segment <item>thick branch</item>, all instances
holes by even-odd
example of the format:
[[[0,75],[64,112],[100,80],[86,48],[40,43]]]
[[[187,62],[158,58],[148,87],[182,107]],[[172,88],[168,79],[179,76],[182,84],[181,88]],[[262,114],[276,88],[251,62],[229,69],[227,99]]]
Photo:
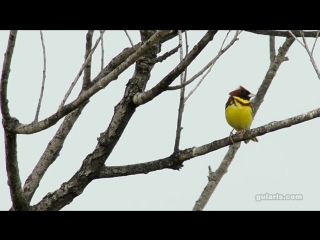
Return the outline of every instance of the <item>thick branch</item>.
[[[97,176],[97,178],[109,178],[133,175],[140,174],[146,174],[150,172],[156,171],[167,168],[168,169],[176,168],[177,165],[196,157],[201,156],[232,144],[231,140],[227,137],[222,139],[214,141],[210,143],[197,147],[189,148],[179,151],[175,154],[165,158],[157,160],[144,163],[123,166],[119,166],[105,167],[101,170]],[[240,142],[246,139],[259,136],[266,134],[304,122],[316,118],[320,117],[320,108],[313,110],[308,112],[294,117],[278,121],[271,122],[265,125],[246,131],[244,135],[238,134],[233,135],[233,139],[235,143]]]
[[[53,138],[49,143],[41,157],[32,172],[28,177],[24,185],[23,189],[26,197],[29,202],[31,201],[33,195],[38,187],[40,182],[44,175],[47,170],[51,165],[57,158],[63,146],[64,142],[68,135],[87,103],[86,103],[74,111],[68,114],[57,131]],[[111,60],[109,64],[100,73],[94,80],[96,82],[102,77],[106,76],[120,64],[136,50],[135,48],[125,48],[121,53]],[[84,70],[84,77],[83,81],[86,81],[89,75],[90,74],[86,74],[86,71],[90,71],[86,68]],[[91,52],[87,44],[86,53]],[[87,86],[83,85],[83,89]]]
[[[58,157],[65,141],[67,137],[79,116],[84,108],[88,102],[86,102],[76,110],[66,116],[56,133],[52,139],[48,144],[41,157],[31,173],[26,180],[23,189],[25,195],[26,201],[30,202],[35,192],[39,186],[39,184],[47,170],[54,162]]]
[[[59,189],[52,193],[47,194],[32,210],[58,210],[71,202],[76,197],[82,193],[85,188],[95,177],[99,173],[101,168],[117,143],[135,111],[136,107],[132,102],[133,96],[138,92],[144,90],[146,84],[150,77],[150,73],[154,65],[153,61],[160,48],[159,44],[155,44],[151,46],[149,51],[137,61],[133,78],[129,80],[123,99],[119,103],[115,108],[115,112],[111,121],[106,131],[100,134],[97,145],[94,151],[85,158],[81,167],[68,182],[61,184],[63,185]],[[152,38],[155,31],[141,31],[143,42],[150,42],[150,37]]]
[[[291,37],[290,33],[285,30],[286,31],[280,30],[243,30],[249,32],[256,34],[265,35],[273,36],[286,37]],[[317,31],[304,31],[304,33],[305,37],[309,37],[316,38],[317,36]],[[292,33],[297,37],[302,37],[302,36],[299,30],[291,30]]]
[[[209,30],[205,35],[199,42],[172,71],[159,82],[156,86],[149,90],[145,92],[136,94],[133,100],[136,105],[141,105],[146,103],[150,101],[156,97],[164,91],[166,91],[168,86],[185,70],[198,55],[207,45],[213,38],[214,36],[217,32],[217,30]]]
[[[1,106],[1,110],[4,122],[10,119],[10,114],[8,105],[7,92],[7,88],[10,70],[11,62],[17,34],[16,30],[13,31],[10,31],[8,43],[7,48],[4,59],[2,71],[1,80],[0,94],[1,100],[0,102]]]
[[[21,134],[30,134],[38,132],[48,128],[52,126],[63,117],[77,108],[84,102],[88,100],[92,96],[99,91],[107,86],[111,81],[115,80],[118,76],[135,62],[139,58],[149,50],[167,31],[158,31],[135,52],[122,63],[106,76],[101,79],[96,83],[92,87],[86,91],[82,92],[77,99],[66,105],[65,105],[59,110],[51,116],[37,123],[33,123],[24,125],[19,123],[18,126],[10,130],[16,133]]]
[[[5,141],[6,163],[6,167],[8,179],[8,184],[10,189],[11,199],[13,205],[13,209],[16,210],[28,210],[29,206],[26,200],[22,191],[18,165],[17,154],[17,138],[16,134],[9,132],[5,130]]]
[[[11,118],[8,105],[7,93],[7,89],[10,70],[11,62],[16,40],[17,32],[16,30],[14,31],[10,31],[8,43],[3,64],[1,79],[1,83],[0,90],[2,120],[4,129],[5,151],[6,170],[7,170],[8,183],[10,190],[11,199],[13,206],[14,210],[28,210],[29,207],[22,191],[17,158],[17,138],[16,134],[9,131],[8,128],[16,123],[13,122],[18,122],[18,120],[14,118]]]

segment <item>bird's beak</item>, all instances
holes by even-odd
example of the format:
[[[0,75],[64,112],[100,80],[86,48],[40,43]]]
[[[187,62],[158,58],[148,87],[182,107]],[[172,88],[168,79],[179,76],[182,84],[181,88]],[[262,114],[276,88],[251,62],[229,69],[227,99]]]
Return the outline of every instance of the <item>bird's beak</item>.
[[[256,95],[251,93],[248,95],[250,98],[255,96]]]

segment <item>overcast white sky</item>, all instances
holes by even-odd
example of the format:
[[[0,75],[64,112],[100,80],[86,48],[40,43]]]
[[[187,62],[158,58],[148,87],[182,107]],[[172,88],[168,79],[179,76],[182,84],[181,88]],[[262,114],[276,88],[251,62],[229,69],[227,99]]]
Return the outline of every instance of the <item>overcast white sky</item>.
[[[320,162],[319,153],[320,119],[315,119],[304,123],[259,137],[259,143],[242,144],[227,173],[221,181],[204,210],[320,210]],[[229,92],[241,85],[256,94],[269,66],[269,37],[243,32],[236,43],[219,59],[205,80],[187,102],[184,113],[182,127],[181,149],[205,144],[228,136],[231,128],[225,120],[224,111]],[[203,156],[187,161],[181,171],[163,170],[147,174],[108,179],[95,180],[70,204],[62,210],[191,210],[207,182],[208,165],[215,171],[229,148],[223,148]],[[98,135],[107,128],[113,113],[114,107],[122,98],[126,84],[133,74],[134,67],[132,66],[107,87],[93,96],[69,135],[57,160],[48,170],[33,198],[31,203],[35,204],[49,192],[55,191],[63,182],[68,181],[81,165],[84,158],[95,149]],[[153,101],[138,108],[106,164],[110,166],[115,166],[146,162],[169,156],[173,151],[179,95],[179,91],[169,91],[162,94]],[[282,64],[252,125],[253,128],[278,120],[282,120],[320,107],[320,82],[305,51],[299,43],[295,42],[288,52],[289,61]],[[8,94],[11,115],[18,118],[22,124],[33,121],[39,96],[43,70],[42,51],[39,31],[19,31],[12,61]],[[64,95],[83,63],[86,31],[43,31],[47,57],[47,74],[45,90],[39,119],[43,119],[56,111]],[[23,184],[30,173],[62,121],[61,119],[56,125],[45,131],[30,135],[18,135],[18,157],[21,177]],[[107,31],[104,36],[105,65],[124,48],[131,47],[124,31]],[[227,32],[221,30],[188,69],[188,79],[196,73],[216,55]],[[0,134],[2,139],[0,145],[0,210],[10,209],[11,203],[6,173],[3,131],[1,127]],[[177,53],[167,61],[156,65],[146,89],[151,88],[169,72],[180,61]],[[303,194],[303,200],[274,200],[256,201],[257,194],[278,194]],[[205,31],[188,31],[189,51],[203,37]],[[93,56],[92,77],[96,76],[100,69],[101,52],[99,46]],[[0,31],[0,53],[2,53],[1,66],[7,45],[9,31]],[[178,37],[162,46],[162,54],[178,45]],[[138,31],[128,31],[134,43],[138,43],[140,39]],[[81,84],[81,79],[68,100],[73,101],[78,94]],[[276,40],[277,50],[285,39],[279,36]],[[320,56],[320,46],[313,52],[316,57]],[[192,89],[198,81],[187,87],[186,94]],[[94,43],[99,34],[95,31]],[[227,41],[232,40],[233,31]],[[308,41],[311,47],[314,39]],[[100,111],[103,104],[105,111]]]

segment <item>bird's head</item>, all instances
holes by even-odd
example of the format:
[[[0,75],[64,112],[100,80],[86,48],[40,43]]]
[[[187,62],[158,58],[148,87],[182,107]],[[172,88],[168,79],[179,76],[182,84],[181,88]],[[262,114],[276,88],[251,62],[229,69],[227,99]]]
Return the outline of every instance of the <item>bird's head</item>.
[[[230,96],[236,96],[246,100],[250,100],[250,98],[255,96],[255,94],[253,94],[249,91],[243,87],[241,86],[239,86],[239,88],[229,93]]]

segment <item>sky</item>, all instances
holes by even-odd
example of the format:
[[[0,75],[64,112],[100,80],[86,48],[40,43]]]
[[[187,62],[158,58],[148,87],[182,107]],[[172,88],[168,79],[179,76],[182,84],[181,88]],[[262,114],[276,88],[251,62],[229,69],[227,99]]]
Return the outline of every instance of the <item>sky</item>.
[[[320,210],[320,168],[319,153],[320,119],[317,118],[303,123],[258,137],[259,143],[242,144],[229,168],[206,206],[204,211],[221,210]],[[270,64],[269,49],[269,37],[250,33],[242,32],[232,47],[221,56],[203,82],[187,101],[183,116],[180,149],[203,145],[228,136],[231,130],[225,119],[225,104],[228,98],[228,93],[241,85],[253,93],[257,92]],[[194,158],[184,163],[184,167],[179,171],[167,169],[147,174],[96,180],[90,183],[83,193],[61,211],[84,210],[152,210],[187,211],[191,210],[207,183],[208,165],[213,171],[217,169],[229,147],[225,147],[200,157]],[[66,140],[58,158],[46,173],[31,202],[32,205],[37,203],[49,192],[55,191],[63,182],[68,181],[79,168],[87,155],[93,151],[97,143],[97,138],[108,126],[113,114],[114,107],[122,98],[126,84],[134,72],[134,64],[129,69],[121,74],[118,79],[93,96]],[[118,166],[146,162],[166,157],[173,154],[180,90],[164,92],[152,101],[138,108],[126,128],[121,138],[106,162],[106,166]],[[289,61],[282,63],[252,124],[252,128],[288,118],[319,108],[320,102],[320,83],[306,51],[296,40],[287,53]],[[46,82],[39,120],[46,118],[56,111],[71,83],[75,78],[84,61],[86,31],[43,31],[46,51]],[[40,93],[43,67],[43,58],[39,31],[19,31],[12,61],[8,89],[10,113],[22,123],[26,124],[33,121]],[[23,184],[38,161],[47,145],[63,120],[44,131],[30,135],[18,135],[18,157],[21,180]],[[208,45],[188,68],[187,80],[203,68],[217,54],[228,31],[219,31]],[[106,31],[104,38],[104,65],[125,48],[131,46],[125,31]],[[3,129],[0,127],[0,210],[8,210],[11,206],[10,196],[6,173]],[[156,64],[146,89],[152,88],[179,63],[179,54],[175,54],[166,61]],[[98,74],[101,68],[101,49],[99,45],[93,56],[92,69],[92,78]],[[188,36],[189,52],[202,37],[206,31],[189,31]],[[0,30],[0,52],[3,57],[6,50],[9,32]],[[162,54],[178,45],[178,37],[162,45]],[[82,79],[82,75],[67,102],[74,100],[78,96]],[[139,31],[128,31],[134,45],[140,41]],[[298,196],[301,200],[280,200],[279,197],[287,195]],[[320,46],[313,51],[316,61],[320,62]],[[190,92],[201,78],[186,87],[186,95]],[[276,50],[286,39],[282,37],[276,37]],[[232,39],[234,32],[230,32],[226,44]],[[93,44],[99,36],[99,32],[95,31]],[[177,78],[172,85],[178,85],[181,78]],[[311,47],[315,39],[308,39],[308,43]],[[265,200],[270,196],[278,199]]]

